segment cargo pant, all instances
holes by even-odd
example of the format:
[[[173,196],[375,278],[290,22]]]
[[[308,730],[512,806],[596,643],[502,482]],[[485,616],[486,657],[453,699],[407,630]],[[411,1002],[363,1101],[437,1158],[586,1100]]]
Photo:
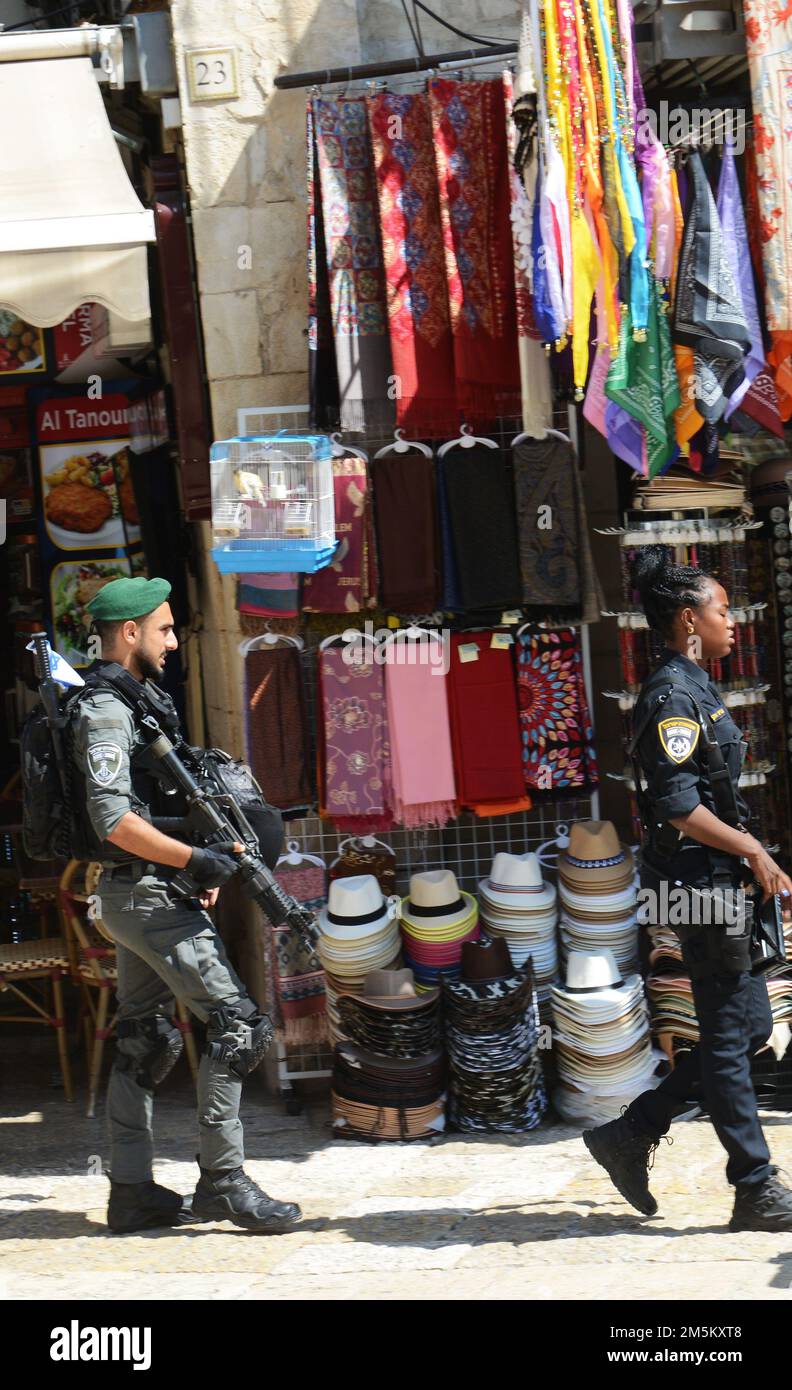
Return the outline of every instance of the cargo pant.
[[[170,896],[167,881],[158,877],[153,865],[140,865],[145,871],[135,883],[128,877],[103,874],[98,890],[100,915],[117,948],[117,1022],[173,1018],[174,996],[203,1022],[209,1022],[212,1010],[249,1000],[248,992],[228,961],[222,941],[206,912]],[[111,1148],[111,1177],[125,1183],[143,1182],[153,1177],[152,1091],[138,1084],[134,1070],[123,1071],[113,1065],[108,1086],[107,1115]],[[223,1061],[203,1055],[200,1063],[197,1092],[200,1166],[228,1170],[244,1163],[243,1134],[239,1115],[242,1081]],[[118,1052],[139,1061],[152,1045],[143,1037],[130,1036],[117,1039]],[[209,1025],[209,1041],[225,1042],[233,1039]]]
[[[656,1089],[643,1092],[626,1111],[654,1140],[668,1132],[673,1119],[684,1111],[691,1100],[704,1105],[727,1156],[726,1178],[732,1185],[760,1183],[775,1171],[761,1126],[751,1076],[750,1058],[766,1044],[774,1025],[765,976],[753,977],[746,971],[732,975],[714,971],[703,978],[690,980],[701,1040],[679,1058],[675,1066]],[[641,885],[659,892],[661,877],[645,864],[641,871]],[[711,888],[710,875],[694,875],[690,887]],[[682,959],[686,964],[686,946],[682,945]]]

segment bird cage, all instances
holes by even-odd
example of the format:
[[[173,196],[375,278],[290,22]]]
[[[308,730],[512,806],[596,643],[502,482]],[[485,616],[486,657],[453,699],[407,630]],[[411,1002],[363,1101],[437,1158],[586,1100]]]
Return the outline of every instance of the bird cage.
[[[221,573],[280,572],[314,572],[329,563],[336,545],[335,529],[332,442],[325,436],[281,431],[273,435],[241,436],[213,443],[211,450],[211,476],[213,557]]]

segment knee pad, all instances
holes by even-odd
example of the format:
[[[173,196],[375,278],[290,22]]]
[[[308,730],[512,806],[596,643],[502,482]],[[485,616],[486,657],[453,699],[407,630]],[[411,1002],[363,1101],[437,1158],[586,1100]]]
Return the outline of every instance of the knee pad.
[[[134,1057],[116,1050],[114,1064],[118,1070],[124,1073],[132,1072],[137,1083],[144,1089],[151,1091],[164,1080],[176,1063],[183,1050],[183,1039],[181,1031],[168,1018],[158,1015],[154,1017],[120,1022],[117,1027],[117,1035],[119,1040],[129,1037],[142,1038],[149,1044],[147,1051],[140,1057]]]
[[[242,1080],[259,1065],[269,1048],[274,1036],[274,1028],[270,1016],[260,1013],[251,999],[243,999],[237,1004],[222,1006],[211,1011],[208,1022],[208,1035],[205,1052],[208,1057],[222,1062]]]

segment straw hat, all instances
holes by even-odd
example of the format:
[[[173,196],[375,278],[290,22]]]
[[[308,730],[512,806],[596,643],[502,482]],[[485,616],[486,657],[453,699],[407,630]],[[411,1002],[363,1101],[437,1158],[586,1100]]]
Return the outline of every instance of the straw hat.
[[[543,882],[541,866],[535,853],[531,852],[520,855],[500,852],[495,855],[489,877],[479,882],[479,893],[486,902],[499,909],[518,912],[522,915],[551,908],[555,904],[556,894],[555,886]]]
[[[640,975],[632,975],[623,981],[613,954],[606,949],[595,954],[580,952],[571,952],[568,959],[565,987],[554,986],[552,990],[553,999],[577,1014],[604,1014],[615,1008],[617,1017],[631,1006],[635,998],[642,996],[643,988]]]
[[[415,873],[410,880],[410,894],[401,903],[401,915],[403,924],[407,927],[409,934],[435,941],[442,939],[442,934],[447,931],[446,940],[454,939],[454,931],[479,915],[475,899],[468,893],[460,892],[454,872],[445,869]]]
[[[341,943],[353,943],[359,945],[379,939],[383,930],[395,917],[395,901],[385,900],[379,883],[373,875],[359,875],[337,879],[330,884],[328,903],[319,913],[319,926],[323,935]]]
[[[620,843],[615,827],[611,821],[582,821],[571,825],[568,850],[558,856],[558,870],[560,878],[574,891],[615,893],[627,887],[635,874],[632,852]]]

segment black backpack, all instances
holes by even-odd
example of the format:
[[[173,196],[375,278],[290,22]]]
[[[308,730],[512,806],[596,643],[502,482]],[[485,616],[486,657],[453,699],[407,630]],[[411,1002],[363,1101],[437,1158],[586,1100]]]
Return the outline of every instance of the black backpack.
[[[32,859],[50,861],[54,859],[72,857],[73,811],[69,785],[64,787],[57,761],[54,742],[44,705],[39,702],[27,717],[20,734],[21,765],[23,797],[22,837],[25,854]],[[66,781],[70,784],[71,774],[69,727],[72,715],[83,691],[68,690],[61,698],[60,709],[63,725],[61,731],[64,747],[64,768]]]

